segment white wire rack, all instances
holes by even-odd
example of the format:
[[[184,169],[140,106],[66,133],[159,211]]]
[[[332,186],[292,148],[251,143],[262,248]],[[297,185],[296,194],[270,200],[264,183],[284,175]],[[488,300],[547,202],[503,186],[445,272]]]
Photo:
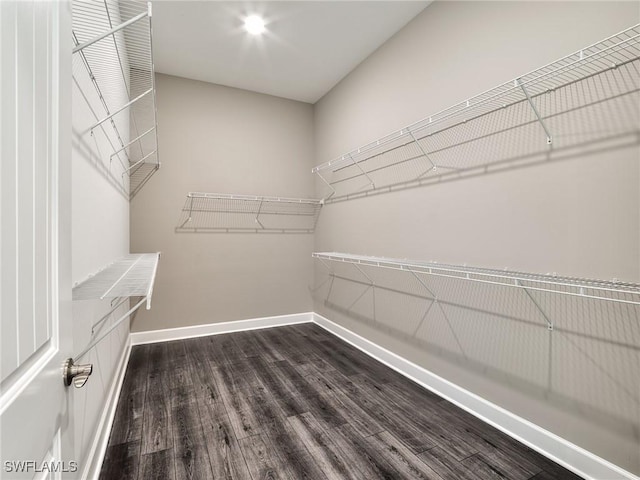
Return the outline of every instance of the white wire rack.
[[[311,255],[321,261],[331,270],[324,261],[340,262],[363,266],[377,267],[433,276],[451,278],[461,280],[521,289],[528,291],[550,292],[555,294],[572,296],[633,305],[640,305],[640,284],[624,283],[613,281],[594,280],[510,271],[416,261],[404,259],[397,259],[330,252],[318,252]]]
[[[323,204],[321,200],[297,198],[192,192],[187,195],[176,230],[180,232],[266,233],[313,233]]]
[[[110,162],[117,160],[122,166],[122,180],[128,179],[130,196],[133,197],[160,166],[158,152],[154,70],[152,52],[151,3],[126,0],[73,0],[72,6],[74,54],[79,55],[88,73],[90,80],[103,108],[102,114],[90,128],[92,136],[100,131],[111,145]]]
[[[362,196],[373,191],[405,183],[424,184],[437,177],[456,175],[480,167],[529,158],[555,150],[573,148],[625,135],[636,134],[640,131],[639,95],[640,85],[640,24],[628,29],[545,66],[461,102],[312,169],[329,188],[327,202]]]
[[[115,310],[133,297],[141,297],[141,299],[97,338],[92,339],[88,346],[74,358],[74,363],[103,339],[140,307],[146,303],[146,308],[150,310],[153,289],[160,253],[129,254],[75,286],[72,291],[72,297],[73,301],[113,299],[117,298],[121,300],[112,307],[111,311],[92,326],[92,334],[96,327],[108,319]]]

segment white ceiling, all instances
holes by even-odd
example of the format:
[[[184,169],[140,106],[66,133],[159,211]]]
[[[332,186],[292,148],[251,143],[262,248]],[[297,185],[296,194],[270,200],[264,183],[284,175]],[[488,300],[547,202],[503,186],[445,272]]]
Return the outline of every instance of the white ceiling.
[[[261,2],[175,1],[157,1],[153,2],[153,45],[155,69],[159,72],[312,103],[318,100],[362,61],[426,7],[430,1],[265,1]],[[267,32],[258,37],[249,35],[242,27],[244,17],[250,14],[260,14],[267,21]]]

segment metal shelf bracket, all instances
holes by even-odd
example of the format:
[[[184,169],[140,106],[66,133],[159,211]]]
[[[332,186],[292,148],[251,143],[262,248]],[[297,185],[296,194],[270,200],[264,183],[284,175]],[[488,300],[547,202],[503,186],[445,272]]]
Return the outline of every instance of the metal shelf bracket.
[[[547,323],[548,330],[553,331],[554,327],[553,323],[546,314],[542,308],[534,298],[526,287],[525,288],[517,278],[514,284],[521,286],[523,290],[526,294]],[[579,290],[580,295],[584,295],[584,291],[583,287],[580,287]]]
[[[526,97],[528,102],[542,127],[546,135],[548,145],[552,145],[552,138],[551,134],[544,121],[527,90],[524,84],[520,78],[514,80],[514,85],[519,86],[522,90]]]
[[[410,129],[406,129],[416,145],[423,155],[431,165],[431,167],[417,177],[416,176],[416,180],[420,179],[424,176],[431,171],[435,171],[437,168],[436,164],[433,162],[420,143],[419,143],[414,134]]]

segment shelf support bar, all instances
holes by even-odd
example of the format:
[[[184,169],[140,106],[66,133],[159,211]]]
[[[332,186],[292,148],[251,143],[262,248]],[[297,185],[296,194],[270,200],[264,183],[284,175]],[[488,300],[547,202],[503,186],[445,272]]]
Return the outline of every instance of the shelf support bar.
[[[192,221],[193,201],[194,196],[190,194],[189,196],[190,200],[189,215],[187,219],[181,224],[179,228],[183,228],[186,224]]]
[[[425,175],[430,171],[436,170],[436,166],[417,139],[414,134],[411,130],[407,130],[412,139],[423,155],[431,165],[431,168],[426,171],[418,176],[416,179],[417,180],[421,178]]]
[[[331,189],[331,193],[326,197],[323,200],[325,201],[331,198],[336,192],[335,188],[321,175],[320,171],[316,171],[316,173],[325,184]]]
[[[455,331],[448,316],[441,303],[433,301],[435,302],[433,303],[437,303],[440,310],[447,323],[452,334],[464,358],[466,359],[467,357],[466,353],[460,341],[458,336]]]
[[[331,277],[331,280],[327,293],[325,300],[327,303],[332,292],[334,282],[335,278],[335,275],[331,274],[330,279]]]
[[[369,181],[371,186],[375,189],[375,184],[374,182],[368,174],[361,166],[353,157],[350,153],[348,155],[354,165],[356,165]]]
[[[155,150],[146,155],[141,159],[136,162],[132,165],[124,170],[122,174],[123,175],[127,173],[141,163],[143,163],[145,159],[158,152]]]
[[[350,311],[353,306],[363,297],[370,288],[373,288],[369,285],[346,309],[348,311]]]
[[[374,320],[376,318],[375,307],[375,284],[369,275],[364,272],[357,263],[353,263],[354,267],[358,270],[363,277],[366,278],[369,283],[367,287],[357,299],[349,306],[348,310],[350,310],[365,294],[369,289],[372,289],[373,315]]]
[[[121,24],[98,36],[88,41],[74,47],[72,53],[76,53],[108,36],[112,35],[122,29],[138,21],[139,20],[148,16],[148,12],[144,12],[140,14]]]
[[[255,222],[260,225],[260,226],[263,230],[265,228],[263,224],[260,222],[259,218],[263,204],[264,200],[265,199],[261,198],[260,201],[259,207],[255,218]]]
[[[414,270],[409,270],[412,274],[421,285],[426,289],[428,293],[432,296],[431,301],[416,328],[413,333],[413,338],[415,336],[426,319],[434,304],[437,303],[437,298],[435,294],[417,274]]]
[[[125,145],[120,149],[112,154],[111,153],[111,158],[116,155],[123,151],[131,145],[139,140],[154,130],[155,130],[156,127],[154,126],[131,141]]]
[[[91,68],[85,56],[84,52],[80,52],[80,57],[85,67],[97,94],[107,114],[111,113],[108,106]],[[119,141],[120,145],[125,145],[114,121],[111,119],[111,125]],[[107,134],[103,126],[100,126],[107,140],[112,148],[115,149],[115,148],[111,139]],[[72,32],[73,41],[76,46],[79,44],[76,35]],[[125,168],[124,164],[119,154],[118,159],[120,162],[122,167]],[[111,156],[110,161],[111,161],[113,156]],[[128,154],[127,159],[128,161]]]
[[[525,86],[522,82],[520,78],[519,78],[514,81],[516,86],[520,86],[537,118],[543,129],[547,137],[547,144],[550,145],[552,144],[552,138],[551,134],[538,110],[532,100]]]
[[[157,256],[158,261],[156,261],[154,266],[152,276],[152,280],[149,285],[147,293],[145,297],[146,303],[146,309],[149,310],[151,309],[151,303],[155,281],[155,278],[157,274],[157,268],[159,259],[161,254],[160,255],[160,252],[157,253],[158,257]]]
[[[369,286],[371,287],[375,287],[375,284],[371,278],[360,268],[358,264],[354,263],[353,262],[354,267],[369,281]]]
[[[91,333],[94,334],[95,328],[109,318],[117,308],[118,308],[130,298],[128,297],[124,297],[105,315],[99,320],[92,325]]]
[[[466,358],[467,356],[457,335],[453,327],[447,314],[435,295],[418,276],[417,273],[409,269],[409,270],[414,276],[424,287],[433,297],[432,301],[414,332],[414,336],[416,335],[419,329],[429,313],[433,305],[437,304],[448,325],[451,332],[463,356]]]
[[[134,99],[130,101],[118,109],[102,119],[95,124],[89,130],[92,131],[104,122],[110,119],[114,116],[133,104],[153,91],[153,89],[149,89]]]
[[[332,277],[334,274],[333,270],[331,269],[323,258],[317,257],[316,257],[322,264],[327,270]]]
[[[147,301],[147,297],[144,297],[133,307],[130,309],[121,317],[108,329],[104,332],[96,339],[92,341],[86,346],[84,350],[73,359],[74,363],[80,359],[94,347],[110,334],[114,330],[124,321],[128,319],[130,315],[138,309],[143,303]]]
[[[420,321],[414,330],[412,336],[415,337],[426,319],[433,306],[436,302],[437,301],[433,300],[431,302],[425,311]]]
[[[434,293],[426,284],[416,273],[416,272],[412,270],[409,270],[418,281],[427,291],[433,298],[432,299],[432,300],[437,301],[437,297]]]
[[[552,331],[554,328],[553,322],[551,321],[538,303],[530,293],[526,287],[521,284],[517,279],[516,281],[516,285],[520,286],[543,317],[546,321],[548,330]]]
[[[335,279],[335,275],[333,271],[329,266],[326,261],[322,258],[317,256],[314,256],[314,258],[317,258],[326,269],[327,269],[329,278],[330,278],[330,282],[329,286],[325,300],[325,302],[327,302],[330,296],[332,291],[333,285]]]

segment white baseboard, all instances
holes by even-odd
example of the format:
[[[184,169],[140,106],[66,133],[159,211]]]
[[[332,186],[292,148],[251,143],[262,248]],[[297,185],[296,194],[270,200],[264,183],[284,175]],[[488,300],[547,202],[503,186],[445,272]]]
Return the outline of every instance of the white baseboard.
[[[85,479],[98,479],[106,451],[119,397],[131,351],[131,345],[130,338],[128,338],[121,355],[111,384],[107,393],[108,397],[98,423],[96,433],[85,463],[85,467],[80,478]]]
[[[314,312],[313,320],[316,324],[408,378],[453,403],[461,408],[584,478],[596,480],[640,480],[637,476],[538,426],[470,392],[343,327]]]
[[[308,323],[313,321],[314,312],[307,312],[305,313],[293,314],[259,318],[192,326],[131,333],[131,344],[136,345],[190,338],[258,329],[302,323]]]
[[[303,313],[160,330],[131,333],[129,345],[125,348],[111,390],[111,394],[100,421],[98,432],[89,456],[90,460],[82,478],[97,478],[104,456],[119,394],[131,346],[166,341],[303,323],[313,322],[377,360],[484,421],[568,469],[587,479],[600,480],[640,480],[637,476],[538,426],[468,391],[347,329],[316,313]]]

